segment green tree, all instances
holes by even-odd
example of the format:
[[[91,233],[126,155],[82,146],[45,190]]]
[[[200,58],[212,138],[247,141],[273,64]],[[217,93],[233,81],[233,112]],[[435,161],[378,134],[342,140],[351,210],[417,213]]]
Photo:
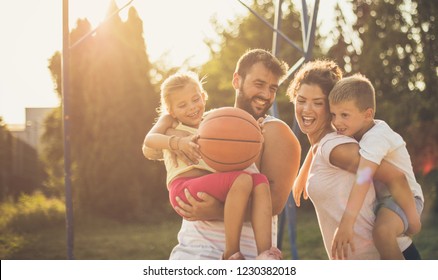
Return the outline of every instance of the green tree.
[[[11,161],[12,163],[12,141],[10,132],[7,129],[6,125],[3,121],[2,117],[0,115],[0,202],[5,200],[8,195],[10,191],[12,168]]]
[[[64,177],[63,143],[61,108],[55,108],[46,118],[44,124],[44,132],[42,136],[41,141],[45,143],[43,152],[41,156],[41,160],[44,164],[47,175],[44,185],[44,190],[47,195],[61,197],[64,195],[64,185],[63,181]],[[59,53],[53,57],[60,58]],[[52,64],[55,62],[52,58]]]
[[[212,23],[220,37],[219,42],[208,40],[205,41],[209,45],[211,54],[211,60],[204,65],[200,71],[208,77],[205,88],[209,94],[208,108],[214,108],[224,106],[234,106],[234,90],[231,83],[236,63],[239,58],[247,49],[258,48],[272,50],[273,31],[252,13],[248,13],[248,15],[230,22],[225,26],[220,25],[217,21],[213,20]],[[281,31],[300,46],[302,41],[300,15],[294,5],[293,1],[283,1],[282,10],[282,14]],[[291,125],[293,122],[293,108],[284,94],[288,83],[286,80],[283,85],[279,90],[277,94],[277,99],[280,117]],[[275,8],[273,1],[254,1],[251,7],[261,16],[273,25],[274,24]],[[280,37],[280,50],[277,56],[288,63],[291,66],[303,55]]]
[[[438,77],[438,46],[437,42],[438,32],[437,23],[438,1],[404,0],[361,0],[359,1],[347,1],[351,4],[353,13],[357,20],[351,24],[339,19],[337,27],[338,33],[337,42],[329,51],[330,55],[337,59],[347,72],[360,72],[366,75],[374,85],[376,90],[377,111],[375,116],[388,122],[393,129],[403,136],[410,154],[416,176],[435,174],[438,169],[438,114],[436,113]],[[423,186],[424,195],[433,199],[436,186],[427,185]]]
[[[353,27],[359,34],[362,46],[359,52],[351,53],[351,59],[353,72],[361,72],[367,75],[375,86],[378,99],[378,107],[377,114],[388,121],[394,126],[401,129],[413,123],[421,120],[421,115],[426,111],[431,111],[438,98],[434,91],[437,81],[436,68],[438,61],[438,57],[436,53],[436,37],[438,33],[436,26],[436,13],[438,5],[437,1],[420,1],[390,0],[376,1],[352,1],[353,11],[357,16],[357,20]]]
[[[358,1],[353,5],[353,9],[358,18],[354,28],[359,31],[363,46],[361,50],[352,61],[358,61],[353,66],[355,71],[360,71],[368,76],[376,88],[377,100],[377,116],[385,120],[406,139],[416,171],[423,169],[426,154],[432,154],[432,163],[427,159],[428,165],[437,167],[437,158],[438,144],[436,140],[438,115],[434,112],[438,99],[436,88],[438,82],[437,73],[438,58],[436,41],[438,36],[437,19],[438,3],[434,1],[419,1],[387,0],[385,1],[373,1],[369,3],[365,1]],[[417,136],[421,126],[421,137]]]
[[[155,109],[158,105],[158,96],[149,76],[151,66],[147,56],[143,35],[142,22],[134,8],[130,8],[127,21],[123,23],[119,16],[114,16],[98,29],[95,35],[86,39],[71,50],[70,103],[72,175],[75,209],[81,212],[100,214],[123,220],[140,217],[154,207],[161,206],[167,197],[162,166],[146,160],[141,153],[141,146],[145,133],[152,125],[155,115]],[[62,150],[62,134],[61,109],[48,118],[45,140],[54,142],[46,152],[47,159],[50,165],[51,185],[57,185],[63,182],[60,177],[63,163]],[[56,53],[50,60],[50,68],[57,91],[61,95],[61,79],[60,54]],[[72,45],[91,30],[88,20],[79,20],[76,28],[70,33]],[[112,1],[108,14],[112,14],[118,7]]]
[[[9,131],[7,126],[0,116],[0,202],[9,199],[16,200],[22,194],[30,194],[36,190],[41,189],[44,176],[44,172],[38,158],[37,152],[34,147],[14,135]]]
[[[329,34],[323,37],[318,38],[319,43],[323,45],[330,39],[334,39],[336,42],[330,47],[325,56],[335,61],[344,71],[348,73],[352,71],[351,66],[351,57],[357,53],[354,52],[358,49],[353,46],[353,42],[358,42],[358,32],[353,30],[352,29],[352,24],[348,22],[341,7],[339,3],[336,3],[334,10],[335,17],[334,19],[335,23],[334,27]]]

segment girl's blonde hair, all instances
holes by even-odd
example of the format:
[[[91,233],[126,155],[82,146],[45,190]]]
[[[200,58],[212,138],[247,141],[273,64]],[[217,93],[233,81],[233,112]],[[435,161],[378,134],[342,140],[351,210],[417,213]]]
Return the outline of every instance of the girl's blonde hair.
[[[180,72],[173,74],[164,80],[160,88],[160,94],[161,98],[160,102],[160,106],[158,109],[158,113],[161,115],[168,113],[171,106],[170,97],[174,92],[183,88],[188,84],[192,84],[198,87],[201,92],[205,95],[205,100],[208,97],[206,92],[203,88],[203,84],[205,83],[205,75],[201,80],[196,72],[189,71],[184,72]]]

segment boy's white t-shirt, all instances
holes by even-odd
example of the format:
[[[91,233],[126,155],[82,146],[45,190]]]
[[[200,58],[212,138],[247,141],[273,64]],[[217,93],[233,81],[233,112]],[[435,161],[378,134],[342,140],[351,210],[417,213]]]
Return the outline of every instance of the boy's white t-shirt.
[[[387,123],[381,120],[375,120],[375,125],[365,133],[359,143],[360,145],[360,155],[364,158],[377,164],[380,165],[381,161],[385,160],[400,169],[406,176],[409,185],[412,191],[414,196],[420,198],[424,203],[424,196],[421,187],[417,182],[413,170],[410,156],[406,148],[406,143],[400,135],[391,129]],[[378,192],[378,196],[385,196],[389,195],[389,191],[385,188],[381,190],[379,187]]]

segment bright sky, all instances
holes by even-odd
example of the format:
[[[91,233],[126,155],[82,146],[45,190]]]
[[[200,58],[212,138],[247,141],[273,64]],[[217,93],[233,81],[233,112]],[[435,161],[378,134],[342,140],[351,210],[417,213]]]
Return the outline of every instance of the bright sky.
[[[25,107],[53,107],[58,106],[60,101],[53,89],[53,84],[48,67],[48,59],[57,51],[62,49],[62,0],[0,0],[0,33],[1,37],[0,58],[0,114],[6,123],[21,124],[25,122]],[[190,65],[199,65],[208,60],[208,48],[203,42],[205,37],[214,38],[214,31],[210,25],[209,20],[214,14],[222,23],[239,15],[248,13],[247,9],[236,0],[135,0],[132,4],[137,10],[144,24],[144,34],[148,54],[152,62],[158,60],[162,54],[167,53],[166,62],[174,67],[190,57]],[[70,0],[70,29],[74,28],[78,18],[86,18],[90,21],[94,28],[103,20],[107,12],[110,0]],[[130,0],[117,0],[117,6],[121,7]],[[120,15],[124,19],[129,8],[125,8]],[[325,10],[320,6],[320,15]],[[246,1],[249,5],[252,1]]]

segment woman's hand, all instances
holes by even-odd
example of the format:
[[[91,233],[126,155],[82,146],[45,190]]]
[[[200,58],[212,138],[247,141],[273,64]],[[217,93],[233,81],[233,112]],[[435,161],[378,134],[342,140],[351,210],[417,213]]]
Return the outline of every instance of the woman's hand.
[[[185,203],[183,200],[176,196],[176,200],[179,206],[175,207],[175,210],[188,221],[207,220],[223,220],[223,210],[224,208],[223,203],[211,196],[203,192],[197,193],[197,199],[194,198],[186,188],[185,191],[185,195],[187,199],[190,204]]]
[[[336,230],[332,242],[332,246],[331,251],[332,259],[339,260],[349,259],[349,250],[353,253],[355,252],[355,248],[353,240],[354,233],[352,225],[349,225],[341,221],[340,226]]]
[[[306,201],[308,199],[308,195],[306,189],[306,184],[309,172],[313,158],[313,154],[312,149],[315,149],[315,147],[311,147],[308,152],[306,157],[300,169],[297,177],[294,182],[292,189],[293,198],[294,198],[297,207],[300,207],[300,203],[301,195],[303,195],[303,197]]]
[[[292,194],[297,207],[300,207],[300,203],[301,195],[303,195],[303,197],[306,201],[308,199],[307,190],[306,192],[305,185],[302,183],[294,183],[293,187],[292,188]],[[299,178],[295,179],[298,180],[299,180]]]

